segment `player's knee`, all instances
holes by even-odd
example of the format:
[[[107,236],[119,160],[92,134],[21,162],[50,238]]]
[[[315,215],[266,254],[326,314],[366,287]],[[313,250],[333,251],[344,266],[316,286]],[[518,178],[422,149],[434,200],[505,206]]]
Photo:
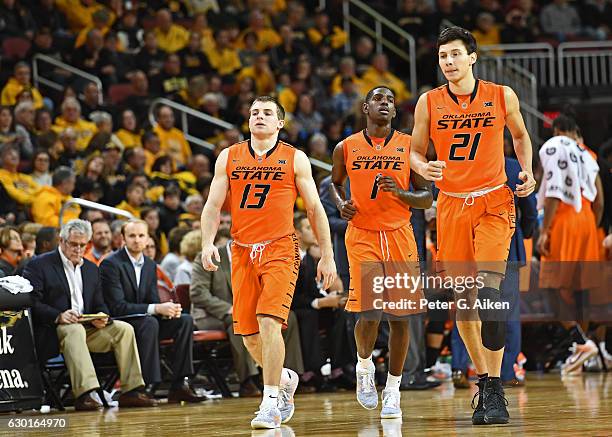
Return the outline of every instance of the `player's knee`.
[[[282,321],[274,317],[266,316],[259,316],[257,317],[260,330],[260,333],[267,335],[271,334],[276,331],[280,332],[282,327]]]
[[[242,337],[245,347],[249,350],[255,349],[257,347],[258,343],[258,335],[251,335],[249,336],[244,336]]]
[[[505,346],[506,330],[506,323],[503,321],[483,321],[481,327],[481,335],[483,346],[488,349],[493,351],[497,351],[501,349]]]
[[[483,346],[490,350],[495,351],[502,349],[505,345],[506,323],[506,315],[508,311],[504,302],[501,301],[501,294],[499,290],[491,287],[484,287],[478,290],[478,309],[479,317],[482,322],[481,327],[481,335]]]

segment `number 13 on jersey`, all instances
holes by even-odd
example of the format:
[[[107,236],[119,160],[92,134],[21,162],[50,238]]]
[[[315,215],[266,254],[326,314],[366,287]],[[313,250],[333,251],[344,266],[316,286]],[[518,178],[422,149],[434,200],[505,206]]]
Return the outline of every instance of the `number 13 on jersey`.
[[[269,184],[247,184],[244,189],[240,205],[241,209],[247,208],[248,209],[259,209],[263,207],[271,187]]]

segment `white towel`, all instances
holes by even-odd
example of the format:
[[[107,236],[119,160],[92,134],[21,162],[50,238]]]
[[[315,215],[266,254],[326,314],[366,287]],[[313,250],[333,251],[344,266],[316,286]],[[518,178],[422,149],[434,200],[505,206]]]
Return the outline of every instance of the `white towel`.
[[[550,139],[540,148],[539,155],[544,170],[544,174],[537,198],[539,210],[544,207],[544,201],[547,196],[559,199],[565,203],[574,207],[577,213],[581,211],[582,204],[581,195],[591,202],[595,199],[597,192],[595,182],[599,169],[598,165],[589,152],[572,139],[564,136],[555,136]]]
[[[8,276],[0,278],[0,286],[6,289],[13,294],[24,293],[29,293],[34,289],[28,280],[20,276]]]

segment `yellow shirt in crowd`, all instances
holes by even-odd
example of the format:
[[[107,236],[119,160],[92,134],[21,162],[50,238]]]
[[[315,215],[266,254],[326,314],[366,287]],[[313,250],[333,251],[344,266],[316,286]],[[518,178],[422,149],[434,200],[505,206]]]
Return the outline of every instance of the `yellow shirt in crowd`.
[[[231,74],[242,67],[237,50],[228,48],[221,50],[221,51],[215,46],[206,52],[209,62],[214,69],[222,76]]]
[[[189,32],[183,27],[179,25],[173,24],[165,34],[160,28],[155,28],[154,32],[157,38],[158,47],[168,53],[174,53],[184,48],[187,44],[189,40]]]
[[[257,73],[254,66],[250,66],[242,69],[236,78],[237,82],[241,82],[244,78],[249,77],[253,79],[255,83],[257,95],[267,95],[273,93],[275,88],[275,79],[272,73],[266,74]]]
[[[134,133],[122,128],[115,133],[115,134],[121,142],[125,148],[130,148],[134,147],[141,146],[141,133]]]
[[[71,198],[71,196],[62,194],[58,189],[52,186],[42,186],[36,197],[36,202],[33,203],[31,211],[33,219],[36,223],[40,223],[44,226],[55,227],[59,227],[59,217],[61,208],[65,202]],[[62,219],[64,223],[79,217],[81,210],[78,205],[73,204],[64,210]]]
[[[278,100],[281,105],[285,110],[287,112],[291,113],[295,112],[297,105],[298,100],[298,96],[294,93],[292,89],[286,86],[283,90],[281,90],[278,96]]]
[[[17,102],[17,96],[23,91],[25,87],[18,82],[14,77],[11,77],[5,86],[2,90],[1,96],[0,100],[2,105],[7,106],[14,106]],[[34,109],[39,109],[43,107],[43,98],[39,91],[33,87],[29,88],[33,98]]]
[[[182,131],[176,128],[173,128],[169,130],[162,129],[160,125],[156,125],[153,130],[159,136],[161,151],[172,158],[176,166],[178,166],[187,164],[191,157],[191,149]]]
[[[58,8],[66,17],[70,29],[73,33],[77,33],[85,28],[93,25],[92,13],[104,7],[95,1],[89,6],[84,5],[80,0],[56,0],[56,4]],[[111,11],[109,11],[110,17],[108,26],[112,25],[115,19],[115,14]]]
[[[333,26],[331,34],[329,35],[330,39],[329,43],[332,49],[338,49],[343,46],[346,42],[348,37],[347,33],[337,26]],[[316,46],[319,45],[324,37],[318,29],[314,28],[310,28],[307,30],[307,34],[312,44]]]
[[[384,84],[394,91],[396,102],[402,102],[408,100],[411,96],[403,81],[393,74],[387,71],[386,73],[382,74],[373,67],[369,67],[362,76],[361,91],[364,96],[371,88]]]
[[[255,31],[251,28],[246,28],[248,29],[243,30],[240,35],[236,44],[237,48],[245,48],[244,39],[245,35],[250,32],[255,32],[258,38],[257,47],[256,45],[257,51],[261,52],[266,51],[281,44],[282,43],[282,39],[278,33],[274,29],[270,28],[265,28]]]
[[[55,120],[55,124],[51,128],[59,135],[64,129],[71,128],[75,130],[77,138],[77,150],[81,151],[87,148],[89,142],[95,133],[97,133],[97,126],[93,123],[80,118],[74,123],[70,123],[64,120],[62,116],[58,116]]]
[[[22,173],[12,173],[5,169],[0,168],[0,181],[8,195],[21,205],[28,205],[32,203],[40,187],[29,175]]]
[[[115,206],[117,208],[126,211],[130,213],[136,218],[140,219],[141,215],[141,213],[140,208],[137,208],[132,206],[125,200],[122,201],[122,202]]]
[[[332,96],[342,93],[342,82],[343,76],[337,73],[332,80],[330,88]],[[356,76],[353,76],[352,79],[355,85],[357,90],[361,90],[363,88],[362,79]]]

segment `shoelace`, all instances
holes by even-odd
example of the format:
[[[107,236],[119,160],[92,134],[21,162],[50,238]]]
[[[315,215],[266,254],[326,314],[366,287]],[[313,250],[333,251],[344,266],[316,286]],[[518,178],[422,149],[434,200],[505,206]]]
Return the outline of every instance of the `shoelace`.
[[[478,405],[477,403],[476,406],[474,402],[478,396],[479,400],[480,402],[480,400],[479,396],[481,395],[481,391],[479,390],[473,397],[471,403],[471,407],[472,409],[476,409]]]
[[[496,391],[492,391],[487,394],[486,399],[487,405],[490,401],[489,402],[490,397],[494,399],[490,402],[492,403],[497,406],[501,404],[505,406],[508,406],[508,401],[505,397],[503,393]]]
[[[363,372],[365,373],[361,373],[360,378],[362,379],[361,383],[363,392],[367,393],[371,392],[373,387],[375,387],[372,374]]]
[[[280,389],[282,390],[279,390],[278,407],[280,409],[286,406],[290,398],[289,392],[284,389]]]

